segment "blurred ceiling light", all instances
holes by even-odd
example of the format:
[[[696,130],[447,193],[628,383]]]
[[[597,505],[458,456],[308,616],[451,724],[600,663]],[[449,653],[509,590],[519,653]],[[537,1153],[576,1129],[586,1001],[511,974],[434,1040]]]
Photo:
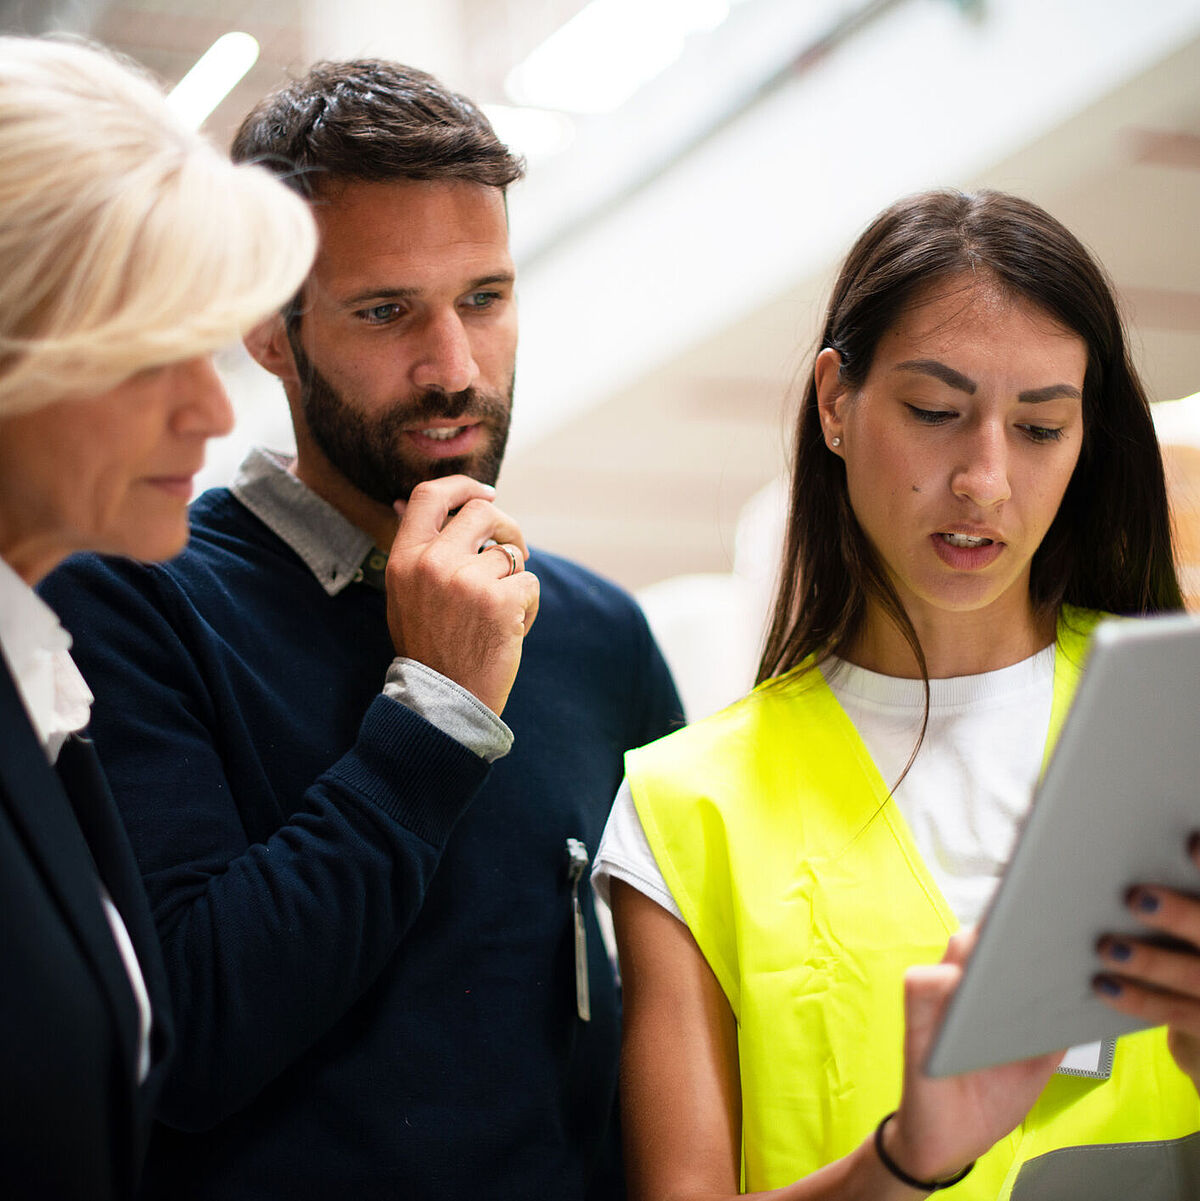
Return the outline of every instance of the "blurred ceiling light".
[[[504,87],[516,103],[591,115],[614,111],[640,87],[672,65],[681,55],[688,35],[715,29],[729,14],[729,0],[594,0],[556,31],[509,74]]]
[[[486,104],[481,106],[501,141],[532,164],[545,160],[567,149],[574,139],[575,124],[565,113],[536,108]]]
[[[255,38],[243,32],[230,32],[218,38],[184,76],[168,95],[167,102],[183,121],[197,129],[258,60],[260,47]]]

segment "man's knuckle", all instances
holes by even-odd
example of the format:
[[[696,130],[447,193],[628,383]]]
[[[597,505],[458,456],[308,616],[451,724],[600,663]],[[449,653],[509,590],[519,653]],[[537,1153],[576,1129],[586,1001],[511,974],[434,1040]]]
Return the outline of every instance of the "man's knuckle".
[[[465,502],[459,512],[466,511],[472,515],[479,515],[488,512],[493,508],[492,503],[484,498],[474,497]]]

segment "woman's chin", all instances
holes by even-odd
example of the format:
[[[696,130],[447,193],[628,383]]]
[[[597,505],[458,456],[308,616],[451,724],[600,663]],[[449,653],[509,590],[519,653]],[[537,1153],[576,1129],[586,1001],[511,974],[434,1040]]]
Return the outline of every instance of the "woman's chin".
[[[179,554],[187,544],[189,533],[186,509],[179,518],[172,520],[139,521],[135,527],[115,532],[113,537],[103,540],[105,544],[84,548],[108,554],[115,554],[145,562],[158,562],[170,559]]]

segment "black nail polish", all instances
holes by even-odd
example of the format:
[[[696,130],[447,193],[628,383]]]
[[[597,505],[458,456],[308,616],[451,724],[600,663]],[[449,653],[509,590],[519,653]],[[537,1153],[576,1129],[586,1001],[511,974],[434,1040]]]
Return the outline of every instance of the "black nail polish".
[[[1122,991],[1122,987],[1120,983],[1111,977],[1103,975],[1096,977],[1093,982],[1094,986],[1099,992],[1111,997],[1115,997],[1120,995]]]
[[[1105,953],[1108,958],[1118,962],[1126,962],[1132,957],[1132,949],[1129,944],[1118,940],[1111,940],[1105,948]]]
[[[1151,892],[1141,891],[1135,896],[1135,905],[1138,910],[1144,913],[1149,914],[1157,912],[1161,903],[1159,898]]]

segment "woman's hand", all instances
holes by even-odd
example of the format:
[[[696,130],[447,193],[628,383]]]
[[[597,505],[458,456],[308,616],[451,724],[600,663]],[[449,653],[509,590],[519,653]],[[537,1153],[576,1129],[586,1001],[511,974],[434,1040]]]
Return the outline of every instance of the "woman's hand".
[[[1168,1027],[1168,1044],[1175,1060],[1200,1091],[1200,895],[1193,896],[1160,887],[1139,886],[1131,890],[1127,902],[1132,913],[1144,926],[1175,941],[1170,947],[1121,936],[1105,936],[1098,949],[1106,970],[1094,980],[1097,995],[1120,1012]],[[1197,869],[1197,894],[1200,894],[1200,833],[1190,839],[1189,854]]]
[[[937,1080],[924,1074],[923,1067],[975,940],[974,931],[953,936],[939,965],[909,969],[905,977],[905,1074],[901,1105],[896,1117],[884,1128],[884,1143],[890,1155],[910,1176],[928,1181],[947,1179],[980,1156],[1022,1121],[1062,1058],[1062,1052]]]

